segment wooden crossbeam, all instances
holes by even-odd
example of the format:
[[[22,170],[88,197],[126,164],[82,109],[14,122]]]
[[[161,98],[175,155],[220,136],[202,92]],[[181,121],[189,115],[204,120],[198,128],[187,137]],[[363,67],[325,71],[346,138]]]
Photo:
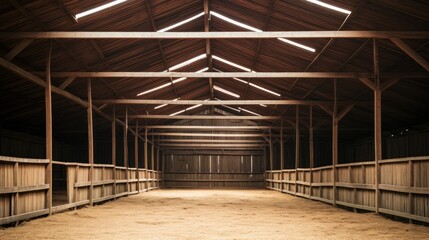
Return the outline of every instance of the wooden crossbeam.
[[[93,101],[94,103],[101,104],[124,104],[128,105],[135,104],[142,105],[140,104],[149,105],[167,104],[172,105],[226,105],[258,105],[262,104],[267,105],[329,105],[333,104],[333,101],[324,101],[302,100],[223,100],[219,101],[213,100],[208,101],[204,100],[166,100],[158,99],[160,100],[148,99],[98,99]],[[340,105],[367,105],[372,102],[366,101],[338,101],[337,104]]]
[[[177,115],[173,116],[165,115],[128,115],[129,119],[167,119],[188,120],[279,120],[283,117],[277,116],[235,116],[231,115],[225,116],[213,115],[215,116],[209,115]]]
[[[149,126],[144,126],[150,129],[191,129],[189,130],[198,129],[210,130],[212,131],[217,130],[221,131],[222,130],[232,130],[236,129],[238,130],[242,130],[269,129],[277,129],[280,127],[272,126],[222,126],[207,126],[177,125],[147,125]]]
[[[11,60],[21,52],[28,46],[30,45],[33,40],[34,39],[23,39],[11,50],[4,56],[4,58],[10,61]]]
[[[287,38],[291,39],[296,38],[380,38],[384,39],[391,38],[407,38],[414,39],[429,38],[429,31],[275,31],[253,32],[125,32],[113,31],[109,32],[93,31],[89,32],[77,31],[73,32],[67,31],[49,31],[47,32],[4,32],[0,33],[0,38],[5,39],[27,38],[30,39],[227,39],[264,39]]]
[[[425,71],[429,71],[429,62],[421,56],[415,51],[401,40],[402,39],[396,38],[391,38],[390,40],[408,55],[412,58],[424,68],[427,70]]]

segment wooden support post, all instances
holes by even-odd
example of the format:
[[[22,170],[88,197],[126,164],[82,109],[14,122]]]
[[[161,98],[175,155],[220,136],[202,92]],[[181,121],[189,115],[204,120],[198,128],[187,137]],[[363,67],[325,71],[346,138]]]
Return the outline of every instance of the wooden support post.
[[[375,205],[376,213],[379,213],[380,203],[380,196],[381,196],[379,187],[380,175],[380,170],[379,161],[382,160],[382,144],[381,111],[381,95],[379,73],[379,68],[378,49],[376,40],[374,38],[373,43],[373,48],[374,68],[375,82],[376,88],[374,92],[374,141],[375,147],[374,145],[375,155],[375,186],[376,190],[375,199]]]
[[[148,189],[148,157],[148,145],[147,147],[148,140],[147,135],[148,137],[148,128],[145,128],[144,148],[144,159],[145,177],[145,182],[146,180],[145,188],[146,192]]]
[[[270,162],[270,179],[273,180],[274,180],[273,171],[272,173],[273,169],[273,151],[272,136],[272,132],[270,129],[269,134],[269,146],[270,150],[269,152],[270,156],[269,154]],[[272,188],[274,187],[274,183],[272,180],[270,186]]]
[[[112,156],[113,174],[113,178],[114,182],[113,187],[113,195],[115,196],[115,200],[116,198],[116,159],[116,107],[114,104],[113,108],[113,112],[112,127]]]
[[[125,112],[124,131],[124,137],[123,141],[124,147],[124,165],[126,169],[126,187],[127,195],[128,195],[130,191],[129,184],[129,168],[128,149],[128,107],[125,108]]]
[[[310,106],[310,115],[309,134],[309,152],[310,170],[310,198],[312,195],[312,189],[313,175],[312,168],[314,168],[314,147],[313,124],[313,115],[312,106]]]
[[[300,140],[299,121],[299,107],[297,104],[296,108],[296,112],[295,133],[295,144],[296,142],[295,149],[295,195],[297,195],[298,189],[298,183],[297,185],[298,177],[298,173],[300,153]]]
[[[139,141],[138,134],[138,121],[136,121],[136,128],[135,132],[136,132],[134,140],[134,145],[135,143],[134,150],[135,154],[134,155],[134,163],[136,170],[136,176],[137,180],[136,185],[136,191],[139,192],[139,182],[140,184],[139,178],[139,174],[138,157],[139,152],[138,149],[138,139]]]
[[[338,117],[337,104],[337,81],[335,78],[334,83],[334,106],[332,114],[332,168],[333,190],[333,205],[336,206],[337,192],[336,184],[337,180],[337,170],[336,166],[338,163],[338,125],[339,121],[337,115]]]
[[[284,129],[283,120],[281,120],[280,137],[280,172],[280,181],[281,179],[280,187],[280,191],[283,192],[283,174],[282,170],[284,169],[284,138],[283,133]]]
[[[156,158],[156,162],[157,178],[157,183],[156,185],[158,189],[159,187],[159,183],[160,173],[159,164],[160,152],[160,148],[158,144]]]
[[[94,169],[94,154],[93,129],[93,125],[92,104],[92,96],[91,83],[91,79],[89,78],[87,83],[88,85],[88,101],[87,116],[88,122],[87,120],[88,126],[88,160],[90,165],[89,178],[90,183],[89,196],[90,205],[92,206],[93,204],[93,181],[94,173],[93,175]]]
[[[409,184],[410,188],[413,188],[414,186],[414,170],[413,161],[411,160],[410,159],[408,163]],[[408,210],[409,214],[414,215],[414,202],[413,193],[410,191],[408,194]],[[414,220],[410,219],[409,219],[409,223],[412,224]]]
[[[161,174],[161,187],[165,186],[164,185],[164,181],[165,165],[165,155],[164,151],[162,151],[161,166],[162,173]]]
[[[153,179],[154,179],[155,161],[155,159],[154,152],[155,154],[154,145],[155,147],[154,142],[154,136],[152,136],[151,149],[151,171],[152,169],[151,176],[151,183],[152,181],[151,187],[153,188],[155,184],[154,183]]]
[[[52,193],[53,185],[52,174],[53,148],[52,144],[53,139],[52,132],[52,95],[51,72],[51,65],[52,45],[51,40],[49,43],[49,47],[47,59],[46,70],[46,76],[45,99],[45,108],[46,140],[46,157],[49,161],[47,166],[45,175],[46,179],[45,182],[50,185],[46,195],[46,206],[49,210],[49,215],[53,214],[52,213]]]

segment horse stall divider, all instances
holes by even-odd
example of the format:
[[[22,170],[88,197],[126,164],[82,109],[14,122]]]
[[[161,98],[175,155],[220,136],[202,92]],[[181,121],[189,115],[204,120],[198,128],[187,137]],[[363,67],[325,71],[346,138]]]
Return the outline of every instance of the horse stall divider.
[[[379,212],[385,214],[422,222],[429,223],[429,156],[389,159],[379,161],[380,167],[380,183],[379,188],[381,192],[381,198]],[[368,211],[376,212],[375,203],[376,199],[375,184],[375,163],[372,161],[336,165],[338,181],[336,183],[338,193],[335,200],[337,205]],[[332,172],[334,166],[322,166],[324,167],[312,168],[312,178],[309,177],[310,169],[303,168],[297,169],[282,170],[283,178],[283,192],[295,195],[295,188],[297,188],[297,196],[332,204],[334,200]],[[267,171],[266,177],[273,176],[273,179],[267,179],[266,182],[279,183],[279,171]],[[274,188],[266,187],[273,190],[281,191],[280,185],[276,184]],[[298,174],[297,186],[295,186],[295,174]],[[309,188],[310,184],[312,192],[310,197]]]

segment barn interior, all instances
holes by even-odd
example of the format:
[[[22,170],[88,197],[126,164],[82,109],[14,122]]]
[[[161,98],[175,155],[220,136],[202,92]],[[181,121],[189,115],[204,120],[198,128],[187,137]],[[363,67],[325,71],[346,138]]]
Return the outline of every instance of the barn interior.
[[[302,209],[348,210],[345,216],[382,222],[379,231],[401,237],[428,237],[429,209],[429,44],[429,1],[373,0],[185,0],[175,1],[103,0],[85,1],[67,0],[45,1],[4,0],[0,5],[0,225],[8,226],[41,216],[50,217],[32,221],[30,225],[0,230],[0,236],[21,238],[25,227],[48,225],[48,219],[73,218],[73,210],[99,204],[117,206],[122,201],[128,204],[139,204],[143,215],[147,209],[141,203],[152,205],[146,198],[154,196],[155,201],[167,201],[175,197],[190,200],[205,196],[215,200],[218,193],[230,201],[245,198],[249,201],[276,199],[281,206],[291,199]],[[261,237],[260,232],[273,239],[283,239],[287,233],[263,229],[242,237],[248,239]],[[159,234],[168,233],[168,227],[160,225]],[[233,237],[238,230],[231,230],[224,238]],[[329,238],[329,234],[313,235],[307,237]],[[389,225],[397,227],[398,231],[382,228]],[[288,212],[289,205],[275,209]],[[90,207],[76,211],[96,211]],[[223,202],[218,209],[222,213]]]

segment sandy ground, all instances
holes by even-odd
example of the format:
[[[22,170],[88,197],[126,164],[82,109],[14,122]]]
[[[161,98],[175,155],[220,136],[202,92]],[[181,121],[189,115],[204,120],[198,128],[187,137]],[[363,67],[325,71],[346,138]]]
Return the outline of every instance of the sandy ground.
[[[322,203],[267,190],[158,190],[123,198],[94,207],[88,207],[75,211],[70,211],[24,223],[17,227],[0,230],[0,239],[80,239],[216,239],[429,239],[429,227],[420,226],[392,221],[371,213],[360,214],[347,211]]]

